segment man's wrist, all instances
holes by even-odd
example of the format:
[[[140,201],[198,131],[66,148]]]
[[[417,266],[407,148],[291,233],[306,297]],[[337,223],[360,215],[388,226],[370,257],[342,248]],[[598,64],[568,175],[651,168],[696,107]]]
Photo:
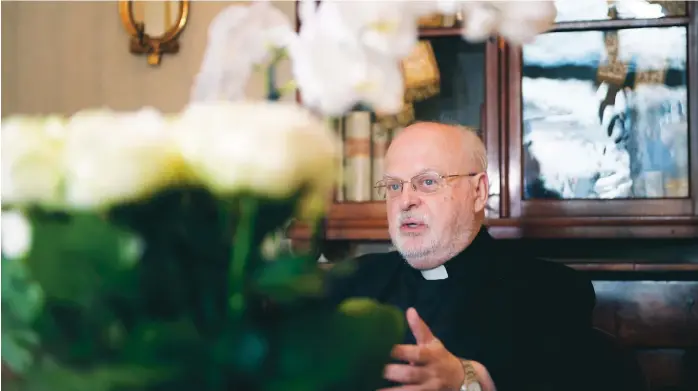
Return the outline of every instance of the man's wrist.
[[[478,378],[477,373],[472,361],[468,360],[460,359],[460,362],[463,369],[464,375],[464,379],[459,391],[482,391],[482,388]]]

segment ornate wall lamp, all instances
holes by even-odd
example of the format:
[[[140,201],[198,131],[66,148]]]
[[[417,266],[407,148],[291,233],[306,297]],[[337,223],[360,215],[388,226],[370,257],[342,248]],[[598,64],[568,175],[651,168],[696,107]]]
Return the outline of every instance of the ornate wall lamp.
[[[131,37],[130,44],[130,52],[137,54],[147,54],[147,62],[151,65],[159,65],[163,53],[177,53],[179,49],[178,37],[186,25],[189,12],[189,0],[173,1],[131,1],[121,0],[118,4],[121,21]]]

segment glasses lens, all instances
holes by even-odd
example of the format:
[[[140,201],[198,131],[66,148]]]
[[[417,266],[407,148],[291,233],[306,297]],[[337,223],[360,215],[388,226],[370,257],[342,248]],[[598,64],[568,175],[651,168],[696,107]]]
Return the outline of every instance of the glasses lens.
[[[441,187],[443,183],[443,179],[439,175],[435,174],[425,174],[416,177],[412,179],[412,182],[415,187],[417,191],[424,193],[431,193],[437,190]]]
[[[399,196],[402,191],[402,183],[398,181],[387,181],[386,180],[384,189],[386,197],[392,197]]]

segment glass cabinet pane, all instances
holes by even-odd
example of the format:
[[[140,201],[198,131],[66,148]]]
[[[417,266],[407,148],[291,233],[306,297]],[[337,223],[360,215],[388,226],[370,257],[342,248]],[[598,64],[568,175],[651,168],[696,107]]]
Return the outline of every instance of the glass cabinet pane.
[[[434,121],[443,123],[456,124],[476,129],[482,138],[481,119],[481,111],[484,103],[485,93],[485,43],[472,44],[465,41],[459,36],[453,37],[439,37],[429,39],[432,45],[440,73],[440,92],[434,96],[414,104],[416,121]]]
[[[440,86],[438,94],[414,104],[415,116],[416,121],[431,121],[464,126],[477,132],[480,138],[487,142],[483,120],[485,113],[485,90],[487,86],[486,63],[486,43],[470,43],[464,40],[459,36],[430,38],[440,75]],[[485,216],[489,218],[499,216],[499,189],[500,185],[498,171],[493,171],[491,166],[488,171],[490,183],[490,194]]]
[[[656,19],[666,17],[686,16],[686,2],[682,1],[656,1],[634,0],[555,0],[555,4],[558,12],[556,18],[556,22],[590,21],[601,20],[628,19]]]
[[[523,47],[522,98],[524,199],[556,198],[561,199],[611,199],[688,198],[689,181],[688,150],[687,41],[686,27],[663,27],[600,31],[560,32],[541,35],[531,44]]]

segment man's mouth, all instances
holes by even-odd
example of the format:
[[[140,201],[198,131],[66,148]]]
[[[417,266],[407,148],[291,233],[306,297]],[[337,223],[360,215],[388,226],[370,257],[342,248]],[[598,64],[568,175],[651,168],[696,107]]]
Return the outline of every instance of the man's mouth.
[[[403,222],[402,221],[401,227],[400,225],[401,230],[412,230],[425,228],[426,226],[423,222],[419,221],[414,221],[408,220]]]

